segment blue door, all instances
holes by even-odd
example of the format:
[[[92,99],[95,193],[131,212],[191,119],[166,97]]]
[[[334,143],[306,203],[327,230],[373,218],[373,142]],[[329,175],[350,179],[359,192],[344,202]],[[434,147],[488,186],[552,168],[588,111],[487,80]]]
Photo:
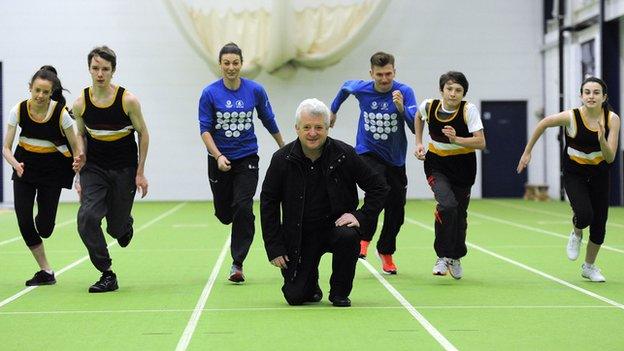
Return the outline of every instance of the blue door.
[[[527,180],[527,171],[517,175],[516,170],[517,163],[523,151],[527,141],[527,101],[482,101],[481,109],[487,148],[482,153],[482,197],[487,198],[522,197],[524,193],[524,186]]]

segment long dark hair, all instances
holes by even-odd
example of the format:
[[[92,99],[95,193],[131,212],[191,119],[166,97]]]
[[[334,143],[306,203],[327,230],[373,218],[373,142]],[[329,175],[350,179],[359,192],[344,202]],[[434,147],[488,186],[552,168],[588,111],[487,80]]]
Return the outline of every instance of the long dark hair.
[[[607,96],[605,100],[602,104],[602,108],[607,110],[609,111],[613,111],[613,110],[610,104],[608,103],[608,89],[606,84],[602,79],[595,77],[592,76],[585,78],[581,85],[580,89],[580,93],[582,96],[583,92],[583,88],[585,84],[592,82],[597,83],[601,86],[603,94],[603,95]]]
[[[52,83],[52,90],[51,99],[56,101],[64,105],[66,104],[66,100],[63,94],[63,90],[67,91],[62,85],[60,80],[57,75],[57,70],[53,66],[49,65],[44,65],[33,75],[30,81],[30,87],[36,79],[41,79],[49,81]]]

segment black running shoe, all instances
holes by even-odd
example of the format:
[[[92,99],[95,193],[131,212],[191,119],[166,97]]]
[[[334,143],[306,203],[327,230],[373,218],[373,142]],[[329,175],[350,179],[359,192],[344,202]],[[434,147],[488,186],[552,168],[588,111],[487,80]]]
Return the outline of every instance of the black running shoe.
[[[128,232],[123,236],[117,239],[118,243],[119,243],[120,247],[127,247],[132,239],[133,237],[133,223],[134,221],[132,216],[130,216],[129,219],[128,228]]]
[[[105,271],[102,275],[99,281],[93,284],[89,289],[89,293],[102,293],[107,292],[114,291],[118,289],[118,285],[116,275],[111,271]]]
[[[52,285],[56,283],[54,273],[50,274],[42,270],[35,273],[32,279],[26,281],[24,285],[29,286]]]

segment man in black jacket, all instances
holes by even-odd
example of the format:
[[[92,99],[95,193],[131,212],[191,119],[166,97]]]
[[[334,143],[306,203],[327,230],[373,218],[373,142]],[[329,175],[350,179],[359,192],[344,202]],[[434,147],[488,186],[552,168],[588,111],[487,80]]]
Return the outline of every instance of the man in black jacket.
[[[261,217],[263,237],[268,258],[273,265],[280,268],[284,279],[283,291],[286,301],[291,305],[298,305],[308,302],[319,302],[322,298],[322,293],[318,285],[318,267],[321,256],[326,252],[333,252],[329,299],[334,306],[347,307],[351,305],[350,296],[359,250],[359,227],[380,213],[389,189],[383,179],[362,161],[352,147],[340,141],[327,137],[330,120],[329,108],[318,99],[306,99],[297,107],[295,128],[299,139],[286,145],[274,154],[264,180],[261,195]],[[358,186],[365,191],[364,204],[358,209]]]

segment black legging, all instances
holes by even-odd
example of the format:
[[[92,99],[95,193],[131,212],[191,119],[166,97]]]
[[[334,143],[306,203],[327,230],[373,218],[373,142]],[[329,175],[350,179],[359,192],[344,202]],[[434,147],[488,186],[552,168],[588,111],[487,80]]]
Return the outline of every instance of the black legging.
[[[54,186],[38,185],[17,180],[13,180],[14,198],[14,205],[20,231],[27,246],[32,248],[42,243],[42,238],[46,238],[50,237],[54,229],[56,216],[61,190],[61,186]],[[33,218],[35,197],[37,202],[37,215]]]
[[[608,171],[597,172],[591,176],[578,174],[571,172],[564,173],[564,186],[574,213],[573,222],[574,226],[579,229],[583,229],[589,226],[589,230],[590,234],[589,239],[595,244],[600,245],[604,242],[609,203],[609,175]]]

